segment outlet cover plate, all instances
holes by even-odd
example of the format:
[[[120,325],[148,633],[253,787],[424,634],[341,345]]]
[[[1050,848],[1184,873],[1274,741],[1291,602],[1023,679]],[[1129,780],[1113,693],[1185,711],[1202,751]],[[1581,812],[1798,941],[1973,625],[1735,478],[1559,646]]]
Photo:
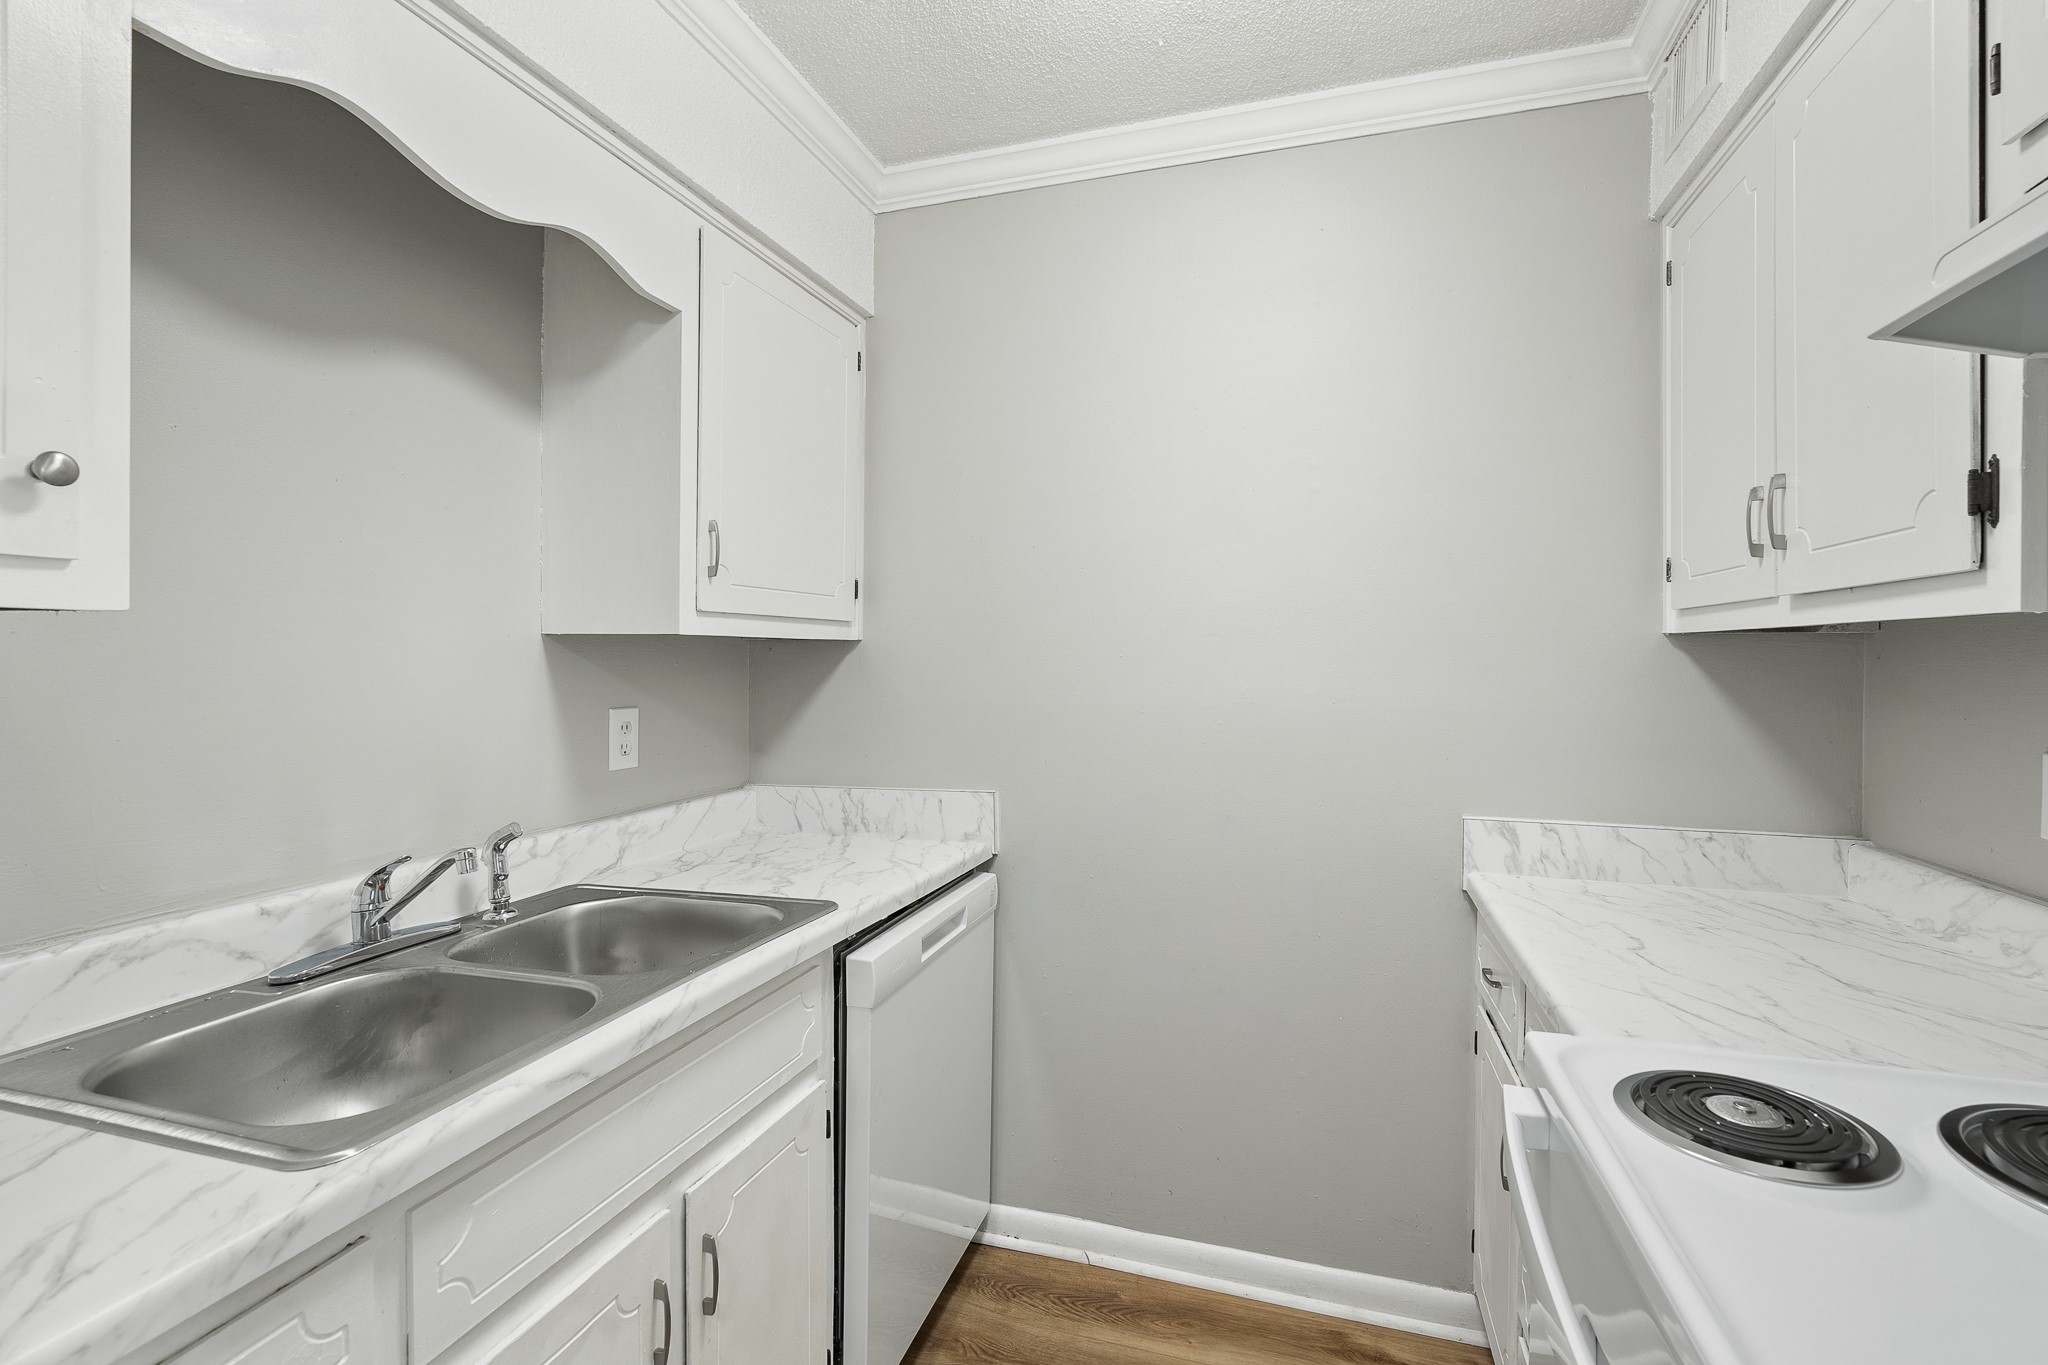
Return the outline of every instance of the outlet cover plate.
[[[608,712],[608,766],[611,771],[636,768],[639,762],[640,728],[638,707],[611,708]]]

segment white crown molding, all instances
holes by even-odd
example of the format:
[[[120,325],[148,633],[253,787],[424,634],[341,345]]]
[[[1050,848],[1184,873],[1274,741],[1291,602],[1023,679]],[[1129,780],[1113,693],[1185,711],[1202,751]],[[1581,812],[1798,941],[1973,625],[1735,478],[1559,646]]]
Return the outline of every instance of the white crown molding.
[[[886,168],[877,199],[882,212],[1017,190],[1641,92],[1648,88],[1629,39],[1594,46],[1266,101]]]
[[[1631,35],[1592,46],[1212,110],[975,152],[885,167],[733,0],[655,0],[778,119],[869,209],[884,212],[1163,167],[1644,92],[1692,0],[1648,0]]]
[[[1638,18],[1631,43],[1637,63],[1647,79],[1653,78],[1656,68],[1664,59],[1678,35],[1678,28],[1698,4],[1698,0],[1648,0]]]
[[[733,0],[655,0],[658,5],[686,30],[781,122],[871,211],[877,208],[877,189],[884,173],[879,161],[800,73]]]

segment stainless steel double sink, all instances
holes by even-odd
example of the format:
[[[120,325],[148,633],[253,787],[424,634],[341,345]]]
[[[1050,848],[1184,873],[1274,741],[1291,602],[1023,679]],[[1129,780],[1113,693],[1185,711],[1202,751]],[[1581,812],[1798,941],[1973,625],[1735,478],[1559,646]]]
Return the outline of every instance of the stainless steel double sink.
[[[664,989],[835,908],[833,902],[577,884],[516,903],[518,918],[500,927],[468,922],[460,932],[333,975],[279,988],[258,980],[48,1042],[0,1060],[0,1107],[283,1169],[301,1169],[340,1160],[424,1117]]]

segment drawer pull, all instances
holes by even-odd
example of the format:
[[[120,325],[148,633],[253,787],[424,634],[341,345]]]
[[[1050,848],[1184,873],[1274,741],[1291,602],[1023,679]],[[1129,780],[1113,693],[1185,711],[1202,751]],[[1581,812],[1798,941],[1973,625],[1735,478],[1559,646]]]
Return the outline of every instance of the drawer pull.
[[[673,1313],[667,1285],[663,1279],[658,1278],[653,1281],[653,1300],[660,1308],[662,1317],[660,1337],[651,1354],[651,1365],[667,1365],[672,1341]]]
[[[1482,979],[1489,988],[1497,992],[1503,989],[1504,983],[1490,967],[1482,967],[1481,972]]]
[[[720,1264],[717,1243],[714,1235],[707,1233],[702,1236],[702,1251],[708,1267],[709,1291],[702,1299],[701,1308],[703,1315],[707,1317],[714,1316],[717,1310],[720,1293]]]

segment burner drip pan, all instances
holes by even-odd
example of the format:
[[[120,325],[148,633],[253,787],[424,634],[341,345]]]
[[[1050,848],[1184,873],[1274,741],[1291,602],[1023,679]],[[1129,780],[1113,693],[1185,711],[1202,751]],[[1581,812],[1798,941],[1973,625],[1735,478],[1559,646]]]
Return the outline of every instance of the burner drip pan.
[[[2048,1207],[2048,1108],[2027,1106],[1981,1105],[1957,1109],[1944,1116],[1938,1128],[1947,1146],[1969,1165],[2004,1188],[2043,1207]]]
[[[1735,1170],[1789,1182],[1819,1185],[1872,1185],[1894,1178],[1902,1166],[1896,1149],[1879,1133],[1849,1115],[1801,1095],[1746,1078],[1695,1071],[1657,1071],[1630,1076],[1615,1088],[1617,1103],[1646,1131],[1679,1149]]]

